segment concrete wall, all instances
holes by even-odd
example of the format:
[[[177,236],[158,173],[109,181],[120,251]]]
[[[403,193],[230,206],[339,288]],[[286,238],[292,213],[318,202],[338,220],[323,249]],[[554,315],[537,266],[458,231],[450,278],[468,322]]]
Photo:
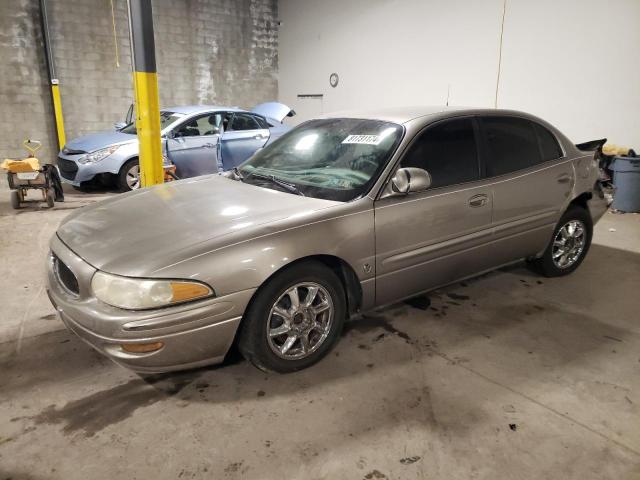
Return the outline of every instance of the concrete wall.
[[[204,103],[250,107],[261,102],[275,99],[277,95],[277,60],[278,51],[277,0],[153,0],[160,101],[162,106]],[[60,85],[67,138],[112,127],[113,122],[122,120],[133,98],[126,0],[114,0],[119,61],[117,67],[110,0],[48,0],[51,37]],[[0,157],[21,155],[20,145],[24,137],[41,138],[46,144],[42,157],[53,161],[57,149],[39,21],[39,9],[37,0],[14,0],[0,2],[0,97],[3,110],[0,120],[3,135],[0,141]]]
[[[445,104],[448,90],[450,105],[494,106],[503,0],[351,0],[347,2],[336,0],[280,0],[279,99],[297,109],[299,121],[314,115],[343,109],[414,104]],[[640,2],[636,0],[507,0],[498,107],[526,110],[549,120],[577,142],[606,136],[615,143],[640,148],[640,65],[636,60],[640,43]],[[340,75],[338,88],[330,88],[329,77],[333,71]],[[297,94],[324,94],[323,100],[299,99]]]
[[[55,144],[55,128],[52,119],[52,108],[49,88],[46,76],[46,62],[42,47],[42,43],[38,2],[31,0],[20,0],[8,1],[2,0],[0,6],[0,161],[6,157],[17,157],[23,155],[22,142],[26,137],[41,140],[44,144],[43,158],[51,158],[51,145]],[[6,182],[5,178],[0,178],[0,182]]]

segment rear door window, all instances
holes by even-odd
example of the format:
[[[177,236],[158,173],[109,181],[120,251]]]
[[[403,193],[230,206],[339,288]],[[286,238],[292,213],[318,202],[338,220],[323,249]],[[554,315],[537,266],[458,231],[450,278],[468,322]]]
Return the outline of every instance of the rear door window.
[[[435,188],[458,184],[480,179],[478,156],[473,121],[470,117],[444,121],[433,126],[420,133],[401,162],[401,167],[416,167],[426,170],[431,176],[432,180],[431,187]]]
[[[270,125],[267,122],[264,118],[257,115],[254,115],[253,117],[262,129],[268,129]]]
[[[229,130],[234,131],[253,130],[260,129],[260,127],[253,115],[242,113],[236,113],[233,117]]]
[[[488,155],[486,169],[489,177],[502,175],[534,166],[542,161],[540,149],[534,123],[522,118],[512,117],[505,117],[489,116],[482,119],[488,147]]]

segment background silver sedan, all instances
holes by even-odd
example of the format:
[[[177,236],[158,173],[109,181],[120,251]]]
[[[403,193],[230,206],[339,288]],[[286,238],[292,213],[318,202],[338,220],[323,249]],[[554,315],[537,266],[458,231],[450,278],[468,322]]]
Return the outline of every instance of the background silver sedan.
[[[52,239],[48,273],[48,293],[67,327],[115,362],[141,372],[159,372],[221,362],[234,340],[247,359],[261,368],[285,373],[307,367],[325,356],[338,339],[345,319],[357,312],[384,305],[524,258],[545,276],[568,275],[580,265],[590,246],[593,222],[604,212],[604,200],[593,190],[599,173],[592,152],[580,150],[551,125],[533,116],[513,111],[424,108],[350,114],[307,122],[290,131],[242,164],[237,171],[174,182],[110,199],[72,214]]]
[[[281,122],[286,118],[296,114],[288,107],[278,102],[269,102],[258,105],[249,111],[234,107],[201,105],[173,107],[162,110],[160,116],[163,154],[166,161],[175,164],[178,177],[185,178],[232,169],[244,161],[259,149],[276,139],[290,128]],[[92,134],[73,139],[64,146],[58,155],[58,167],[63,181],[78,187],[95,179],[108,183],[114,182],[122,192],[139,188],[139,151],[137,134],[132,107],[126,117],[128,122],[115,125],[116,130]]]

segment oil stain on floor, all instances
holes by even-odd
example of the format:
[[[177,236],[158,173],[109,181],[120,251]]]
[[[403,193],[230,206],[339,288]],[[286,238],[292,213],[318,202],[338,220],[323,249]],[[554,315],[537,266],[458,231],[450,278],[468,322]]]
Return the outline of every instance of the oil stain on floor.
[[[99,431],[113,424],[118,423],[128,418],[139,408],[146,407],[179,393],[182,389],[195,380],[195,373],[189,372],[183,374],[179,374],[133,379],[125,383],[106,390],[100,391],[83,398],[69,402],[61,408],[51,405],[35,416],[31,418],[35,424],[64,424],[63,430],[64,434],[71,434],[81,431],[88,437],[94,436]]]
[[[408,334],[395,328],[390,322],[388,318],[382,315],[368,314],[364,314],[361,318],[350,321],[344,325],[343,334],[346,334],[352,331],[357,331],[361,333],[367,332],[374,329],[379,328],[383,329],[387,333],[403,338],[407,343],[411,343],[412,341]],[[374,339],[374,341],[380,340],[379,336]]]

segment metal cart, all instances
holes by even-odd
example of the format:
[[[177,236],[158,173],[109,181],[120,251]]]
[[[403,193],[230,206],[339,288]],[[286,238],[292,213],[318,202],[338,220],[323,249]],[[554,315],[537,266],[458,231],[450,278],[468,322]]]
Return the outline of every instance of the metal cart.
[[[9,187],[11,190],[10,194],[11,204],[14,209],[19,209],[22,203],[33,202],[40,202],[40,200],[25,200],[27,190],[33,189],[40,190],[42,195],[42,201],[46,203],[49,208],[54,207],[55,195],[50,170],[46,168],[41,168],[38,164],[38,169],[34,169],[32,165],[29,163],[29,159],[35,159],[35,152],[41,148],[41,142],[33,140],[27,140],[23,142],[24,147],[29,151],[29,158],[19,162],[13,162],[12,166],[8,168],[7,175]]]

